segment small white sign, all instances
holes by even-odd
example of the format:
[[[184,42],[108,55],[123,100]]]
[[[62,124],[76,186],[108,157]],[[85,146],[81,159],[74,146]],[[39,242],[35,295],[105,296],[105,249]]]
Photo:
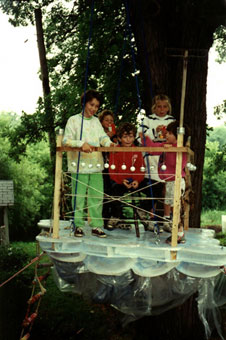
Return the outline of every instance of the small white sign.
[[[13,181],[11,180],[0,180],[0,206],[10,206],[14,205],[14,198]]]

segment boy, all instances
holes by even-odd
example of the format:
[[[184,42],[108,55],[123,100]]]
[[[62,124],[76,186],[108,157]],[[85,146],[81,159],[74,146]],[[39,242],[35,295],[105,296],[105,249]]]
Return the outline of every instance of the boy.
[[[130,152],[115,152],[110,154],[109,165],[109,171],[112,182],[111,192],[113,197],[122,196],[127,192],[137,190],[140,184],[144,178],[144,173],[141,171],[144,166],[143,156],[141,152],[132,151]],[[116,132],[120,144],[116,147],[134,147],[134,142],[136,134],[136,128],[133,124],[127,123],[122,123],[118,128]],[[114,214],[110,220],[108,224],[108,228],[116,228],[129,229],[132,227],[125,227],[126,224],[122,221],[123,217],[122,212],[122,207],[120,201],[114,200],[111,205],[111,210]]]
[[[89,90],[81,96],[81,103],[84,108],[82,113],[70,117],[66,125],[63,143],[67,146],[76,147],[80,147],[82,152],[68,152],[68,170],[72,175],[72,202],[74,213],[74,220],[75,228],[74,237],[82,237],[84,234],[83,229],[86,217],[84,213],[86,197],[90,220],[90,225],[92,228],[92,235],[99,237],[106,237],[106,235],[101,228],[103,225],[102,212],[103,190],[103,181],[102,177],[103,163],[102,152],[93,152],[93,146],[112,146],[114,145],[104,131],[99,119],[93,116],[97,113],[101,103],[101,96],[96,90]]]

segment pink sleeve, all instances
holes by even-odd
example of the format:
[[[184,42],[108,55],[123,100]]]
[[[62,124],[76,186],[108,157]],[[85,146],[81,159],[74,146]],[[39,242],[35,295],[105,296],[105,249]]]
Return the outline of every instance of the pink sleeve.
[[[163,147],[164,145],[164,143],[160,143],[154,142],[147,136],[145,136],[145,144],[143,139],[142,141],[143,145],[149,147]],[[164,152],[149,152],[149,154],[154,155],[160,155]]]
[[[147,136],[144,137],[146,138],[142,138],[142,142],[143,146],[145,146],[149,147],[156,146],[152,144],[156,144]]]

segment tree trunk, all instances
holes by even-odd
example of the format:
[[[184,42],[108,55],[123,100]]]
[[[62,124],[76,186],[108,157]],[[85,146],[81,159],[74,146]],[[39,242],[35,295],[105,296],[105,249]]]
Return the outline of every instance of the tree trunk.
[[[202,176],[204,159],[206,135],[206,86],[207,74],[208,52],[213,42],[213,34],[216,28],[225,21],[224,14],[225,7],[224,0],[219,0],[214,2],[210,0],[198,0],[194,1],[186,0],[182,1],[160,0],[158,1],[130,0],[130,13],[132,26],[136,41],[138,52],[139,63],[145,91],[142,95],[143,99],[143,105],[147,112],[150,112],[152,96],[161,93],[167,94],[171,98],[174,116],[179,120],[183,64],[183,56],[185,49],[188,49],[189,56],[188,61],[187,79],[184,118],[184,123],[188,124],[191,129],[191,147],[195,153],[195,164],[197,168],[196,172],[192,175],[192,184],[195,198],[194,209],[191,209],[190,226],[196,227],[200,227],[200,220],[202,193]]]
[[[196,299],[195,301],[196,296],[193,295],[182,305],[176,308],[174,308],[160,315],[147,317],[143,317],[142,319],[136,321],[132,328],[136,330],[136,332],[134,339],[139,340],[145,340],[149,339],[160,340],[192,340],[190,339],[199,340],[206,340],[205,332],[204,327],[199,317],[198,313]]]
[[[35,20],[36,24],[37,40],[39,55],[41,71],[41,75],[43,91],[45,110],[45,122],[48,133],[49,142],[50,148],[50,155],[53,165],[54,169],[55,160],[56,144],[56,139],[54,123],[54,114],[52,108],[51,102],[51,98],[50,94],[51,94],[49,82],[49,78],[45,47],[44,40],[42,22],[42,13],[40,8],[35,9]]]
[[[190,227],[200,227],[200,220],[202,193],[202,178],[206,136],[206,91],[208,52],[213,42],[213,34],[215,30],[225,19],[223,14],[225,8],[224,1],[198,0],[193,1],[187,0],[181,1],[173,0],[144,1],[130,0],[130,7],[131,22],[136,42],[141,76],[144,83],[143,103],[146,111],[150,113],[152,96],[161,93],[167,94],[171,98],[174,116],[179,120],[180,114],[180,108],[184,51],[188,50],[189,55],[188,60],[187,78],[184,117],[184,123],[188,124],[191,129],[191,147],[194,151],[195,157],[196,172],[192,174],[192,183],[195,200],[194,207],[190,215]],[[195,296],[193,296],[181,306],[156,317],[143,318],[137,321],[138,333],[150,334],[150,338],[158,340],[197,339],[205,339],[204,328],[198,316]]]

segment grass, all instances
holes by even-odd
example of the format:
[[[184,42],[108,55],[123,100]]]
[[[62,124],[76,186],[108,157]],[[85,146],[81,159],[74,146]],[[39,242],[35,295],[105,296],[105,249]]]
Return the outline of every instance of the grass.
[[[207,211],[203,211],[201,215],[201,226],[212,225],[221,225],[221,217],[222,215],[226,215],[226,211],[209,210]]]
[[[201,215],[201,227],[206,228],[204,227],[209,228],[213,227],[213,228],[216,232],[216,233],[215,237],[220,241],[220,245],[222,246],[226,246],[226,233],[221,232],[218,231],[221,230],[222,223],[221,218],[222,215],[226,215],[226,212],[224,211],[210,210],[208,211],[203,211]]]

